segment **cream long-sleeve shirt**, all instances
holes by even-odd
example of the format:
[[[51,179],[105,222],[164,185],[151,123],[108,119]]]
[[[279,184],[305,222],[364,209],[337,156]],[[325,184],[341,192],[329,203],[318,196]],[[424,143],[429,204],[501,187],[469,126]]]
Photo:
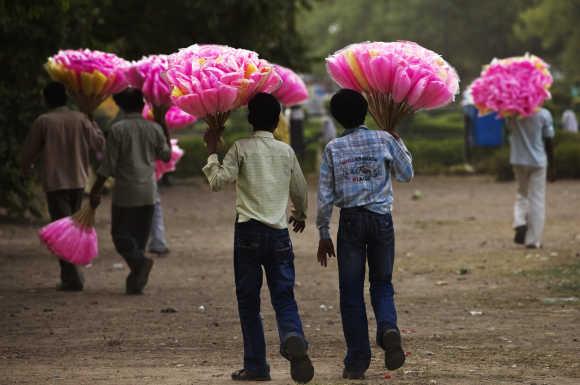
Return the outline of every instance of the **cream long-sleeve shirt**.
[[[287,228],[287,218],[286,214],[289,198],[294,206],[292,214],[298,221],[306,219],[307,203],[307,184],[295,154],[290,146],[273,138],[272,132],[262,131],[255,131],[252,137],[236,141],[227,153],[220,165],[217,154],[211,154],[206,165],[203,169],[213,192],[221,190],[226,184],[236,182],[237,197],[236,202],[236,211],[238,215],[238,222],[246,222],[252,219],[274,228],[283,229]]]

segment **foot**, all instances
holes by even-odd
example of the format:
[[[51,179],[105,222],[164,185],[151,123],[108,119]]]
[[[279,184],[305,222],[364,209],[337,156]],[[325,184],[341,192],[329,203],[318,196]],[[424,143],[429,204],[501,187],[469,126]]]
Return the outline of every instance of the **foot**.
[[[365,372],[363,371],[351,371],[345,368],[343,370],[342,377],[343,379],[360,380],[364,380],[365,378]]]
[[[149,275],[154,263],[153,259],[144,258],[144,260],[131,271],[126,280],[126,293],[132,295],[138,295],[143,293],[143,290],[147,283]]]
[[[72,292],[78,292],[83,291],[83,284],[79,282],[61,282],[57,287],[58,292],[59,291]]]
[[[523,226],[518,226],[514,228],[515,232],[514,238],[514,242],[517,244],[524,244],[527,230],[527,226],[525,225],[521,225]]]
[[[389,370],[395,370],[403,366],[405,359],[405,354],[402,348],[402,343],[400,334],[398,330],[394,329],[389,329],[384,332],[382,336],[382,346],[385,352],[385,367]]]
[[[291,377],[295,382],[302,383],[307,383],[312,380],[314,373],[314,369],[311,361],[307,353],[307,345],[303,338],[299,336],[289,336],[284,342],[284,350],[291,364]]]
[[[264,374],[255,373],[247,370],[246,369],[242,369],[232,373],[231,376],[232,380],[237,381],[270,381],[271,379],[270,375],[268,373]]]
[[[528,249],[537,249],[541,248],[541,244],[527,244],[526,247]]]
[[[170,249],[166,247],[162,249],[149,249],[149,253],[154,254],[156,254],[157,257],[163,257],[167,256],[170,252]]]

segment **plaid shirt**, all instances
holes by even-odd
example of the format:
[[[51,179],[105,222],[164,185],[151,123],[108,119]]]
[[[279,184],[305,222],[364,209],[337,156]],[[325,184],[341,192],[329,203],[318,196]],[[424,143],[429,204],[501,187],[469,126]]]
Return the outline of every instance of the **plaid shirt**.
[[[321,239],[330,239],[329,226],[333,205],[341,208],[362,207],[373,212],[384,214],[391,212],[393,200],[392,184],[390,176],[392,172],[398,181],[407,182],[413,178],[413,169],[411,155],[401,140],[395,138],[385,131],[368,130],[364,125],[357,128],[346,130],[343,136],[332,141],[325,147],[320,172],[318,200],[317,226],[319,230]]]

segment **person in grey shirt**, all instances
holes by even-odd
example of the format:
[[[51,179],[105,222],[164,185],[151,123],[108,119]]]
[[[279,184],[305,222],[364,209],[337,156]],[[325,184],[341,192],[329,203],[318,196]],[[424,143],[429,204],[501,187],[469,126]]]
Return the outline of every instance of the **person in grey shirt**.
[[[542,237],[545,219],[545,201],[546,179],[554,180],[553,144],[552,139],[554,135],[553,119],[551,113],[546,108],[542,108],[529,117],[507,119],[507,126],[510,131],[510,161],[512,165],[517,183],[517,195],[514,207],[514,219],[513,226],[515,230],[514,242],[518,244],[524,244],[529,248],[539,248],[542,244]]]
[[[113,124],[107,137],[106,152],[102,163],[97,172],[97,180],[93,186],[90,196],[91,205],[94,209],[99,205],[102,187],[108,177],[115,177],[112,200],[111,233],[116,250],[126,261],[131,271],[126,280],[126,294],[141,294],[146,284],[154,261],[144,256],[144,252],[150,232],[157,189],[154,172],[156,158],[167,162],[170,157],[170,145],[167,132],[159,124],[145,120],[140,114],[144,104],[142,92],[136,89],[128,89],[114,96],[115,102],[119,105],[125,114],[120,120]]]

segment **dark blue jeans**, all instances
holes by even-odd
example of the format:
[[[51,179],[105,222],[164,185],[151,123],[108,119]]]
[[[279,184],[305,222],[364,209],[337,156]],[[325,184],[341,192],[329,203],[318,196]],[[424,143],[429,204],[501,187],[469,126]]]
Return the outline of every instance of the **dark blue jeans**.
[[[262,265],[266,276],[272,304],[275,310],[281,346],[281,354],[285,356],[282,347],[286,338],[293,335],[297,335],[304,338],[303,330],[293,290],[295,281],[294,256],[288,229],[274,229],[253,220],[235,225],[234,261],[235,279],[239,313],[244,343],[244,368],[257,373],[269,373],[269,368],[266,361],[266,352],[264,332],[260,312],[260,294],[263,278]]]
[[[364,293],[365,267],[368,260],[369,270],[370,294],[377,324],[377,344],[381,345],[381,336],[384,330],[397,327],[396,309],[393,296],[395,292],[391,283],[394,258],[394,234],[392,218],[390,214],[377,214],[361,208],[350,208],[341,210],[337,244],[337,251],[339,275],[341,313],[344,333],[347,345],[347,353],[344,362],[346,369],[354,371],[363,371],[368,368],[371,356]]]

